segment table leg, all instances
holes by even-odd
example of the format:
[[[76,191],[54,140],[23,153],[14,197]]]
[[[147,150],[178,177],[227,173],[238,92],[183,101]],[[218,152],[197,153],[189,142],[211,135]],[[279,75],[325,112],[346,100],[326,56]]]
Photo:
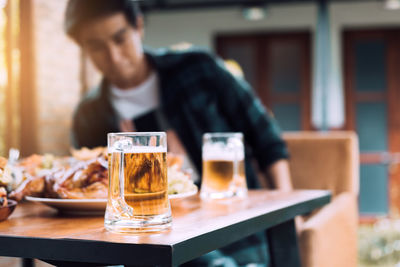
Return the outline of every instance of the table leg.
[[[22,263],[22,267],[34,267],[35,263],[34,265],[34,260],[29,258],[23,258],[21,259]]]
[[[297,237],[294,218],[293,219],[275,226],[267,230],[267,234],[268,244],[272,267],[290,267],[301,266]]]

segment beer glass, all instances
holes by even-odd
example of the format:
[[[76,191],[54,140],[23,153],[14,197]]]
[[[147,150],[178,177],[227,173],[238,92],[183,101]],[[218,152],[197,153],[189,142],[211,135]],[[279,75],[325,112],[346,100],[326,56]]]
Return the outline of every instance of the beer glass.
[[[167,156],[167,147],[166,134],[163,132],[134,132],[132,133],[108,133],[108,140],[109,187],[107,206],[105,216],[105,228],[111,231],[118,232],[147,232],[160,231],[169,228],[172,222],[171,211],[168,195],[167,166],[166,160]]]
[[[203,163],[203,171],[200,196],[204,199],[215,199],[226,198],[236,196],[243,196],[247,195],[247,188],[245,172],[243,134],[241,133],[205,133],[203,137],[202,157]]]

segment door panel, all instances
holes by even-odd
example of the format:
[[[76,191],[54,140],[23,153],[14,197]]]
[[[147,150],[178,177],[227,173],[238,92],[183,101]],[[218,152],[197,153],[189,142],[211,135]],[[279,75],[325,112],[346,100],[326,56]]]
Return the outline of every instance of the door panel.
[[[355,46],[355,84],[356,90],[360,92],[371,91],[386,91],[387,86],[386,79],[386,45],[384,39],[371,39],[369,40],[362,40],[356,41]]]
[[[271,109],[283,130],[311,130],[310,97],[310,36],[309,32],[297,33],[275,33],[217,35],[216,40],[217,53],[224,59],[232,59],[238,62],[242,68],[246,79],[248,80],[264,104]]]
[[[384,215],[388,213],[388,170],[386,165],[380,164],[363,164],[360,168],[360,175],[362,178],[362,182],[360,185],[360,192],[361,192],[359,201],[360,205],[359,209],[362,214],[367,215]]]
[[[302,68],[301,48],[297,42],[290,42],[277,40],[270,43],[267,60],[269,56],[269,64],[271,83],[271,88],[273,93],[285,93],[283,92],[299,93],[301,90],[301,66]]]
[[[253,88],[256,86],[256,68],[257,66],[255,61],[256,57],[255,43],[251,40],[247,41],[243,41],[238,43],[234,43],[227,47],[226,46],[225,54],[227,59],[233,59],[238,62],[242,69],[244,74],[245,79],[248,81]]]
[[[387,132],[388,128],[387,119],[387,107],[386,103],[377,101],[375,102],[360,102],[356,104],[356,130],[359,136],[359,145],[361,153],[366,152],[387,151],[388,147],[387,142],[388,133]]]

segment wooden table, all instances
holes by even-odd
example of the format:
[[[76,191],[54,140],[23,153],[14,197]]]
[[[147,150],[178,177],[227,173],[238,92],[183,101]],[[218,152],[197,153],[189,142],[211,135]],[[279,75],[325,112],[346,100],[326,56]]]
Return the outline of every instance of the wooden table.
[[[75,266],[80,262],[87,266],[91,263],[99,265],[111,265],[116,264],[148,266],[175,266],[262,230],[266,230],[269,243],[272,266],[300,266],[297,242],[294,221],[295,216],[308,213],[330,202],[330,195],[329,191],[311,190],[299,190],[288,193],[273,191],[258,190],[249,192],[248,198],[208,202],[201,201],[197,195],[186,199],[172,201],[173,224],[172,229],[162,233],[152,234],[117,234],[106,231],[103,225],[104,217],[68,217],[57,214],[56,210],[39,204],[27,203],[20,204],[8,220],[0,222],[0,256],[6,256],[28,258],[35,258],[59,265],[70,263]]]

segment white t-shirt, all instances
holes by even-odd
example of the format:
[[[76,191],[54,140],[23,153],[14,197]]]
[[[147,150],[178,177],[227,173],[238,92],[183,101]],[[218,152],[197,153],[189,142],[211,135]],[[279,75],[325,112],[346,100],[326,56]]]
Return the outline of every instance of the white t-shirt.
[[[159,78],[157,73],[153,72],[146,80],[139,85],[135,87],[127,89],[121,89],[111,85],[111,101],[112,105],[116,111],[120,119],[126,120],[135,118],[146,113],[158,108],[159,104]]]
[[[131,120],[156,109],[160,106],[159,91],[159,75],[154,71],[143,83],[135,87],[127,89],[121,89],[111,85],[111,102],[113,107],[116,111],[120,120]],[[194,171],[195,169],[193,164],[185,152],[184,157],[183,169],[189,168],[193,170],[192,179],[197,182],[198,179],[198,174]],[[175,134],[172,136],[178,138]]]

